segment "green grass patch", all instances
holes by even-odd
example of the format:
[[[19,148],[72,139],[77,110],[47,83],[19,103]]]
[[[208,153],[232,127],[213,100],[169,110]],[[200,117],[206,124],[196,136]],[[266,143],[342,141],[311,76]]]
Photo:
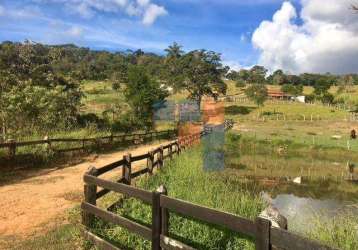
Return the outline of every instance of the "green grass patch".
[[[243,187],[236,185],[236,181],[232,179],[227,175],[222,172],[205,172],[203,169],[203,153],[200,147],[195,147],[167,164],[163,170],[159,171],[156,175],[139,179],[136,185],[147,190],[155,190],[161,185],[165,185],[168,190],[169,196],[177,198],[224,211],[233,213],[253,220],[263,208],[264,204],[259,197],[244,189]],[[237,234],[223,228],[210,225],[188,218],[184,218],[171,212],[170,221],[170,236],[174,238],[182,241],[199,249],[254,249],[253,240]],[[128,247],[131,249],[150,249],[150,242],[142,240],[140,237],[129,233],[124,229],[111,225],[100,223],[95,231],[111,241],[116,241],[119,245]],[[130,199],[124,202],[123,207],[118,209],[116,212],[121,215],[135,220],[144,224],[151,224],[151,208],[136,200]]]

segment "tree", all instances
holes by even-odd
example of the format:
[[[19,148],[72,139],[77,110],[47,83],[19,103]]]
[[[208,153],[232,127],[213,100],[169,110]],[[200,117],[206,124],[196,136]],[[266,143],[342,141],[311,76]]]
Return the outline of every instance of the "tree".
[[[318,96],[320,96],[328,92],[329,88],[330,88],[331,84],[326,78],[322,77],[315,82],[314,86],[314,94]]]
[[[281,91],[287,94],[289,94],[295,96],[301,95],[303,91],[303,85],[296,85],[288,84],[284,84],[283,86],[282,84]]]
[[[274,85],[283,85],[285,83],[286,79],[286,77],[282,70],[278,69],[280,70],[276,70],[269,78],[273,80],[270,82]]]
[[[339,91],[343,91],[343,90],[347,93],[351,91],[354,84],[355,83],[354,78],[352,75],[345,75],[341,77],[340,77],[339,81],[338,79]]]
[[[334,96],[331,94],[327,92],[323,94],[320,98],[321,102],[325,104],[332,104],[334,101]]]
[[[8,132],[14,136],[26,133],[33,133],[34,130],[41,131],[47,131],[62,128],[67,128],[74,124],[79,110],[82,93],[78,84],[73,81],[70,77],[65,77],[57,72],[55,70],[51,63],[51,56],[49,52],[49,48],[40,44],[35,44],[28,42],[22,44],[18,43],[4,43],[0,45],[0,116],[2,122],[1,126],[3,130],[3,138]]]
[[[184,54],[184,51],[182,50],[182,46],[180,45],[176,42],[174,42],[172,46],[171,44],[166,50],[165,48],[165,52],[167,52],[167,57],[170,58],[174,58],[178,59],[180,57]]]
[[[245,87],[248,83],[250,75],[250,72],[249,71],[245,69],[241,69],[238,73],[237,75],[236,82],[236,86],[239,87]]]
[[[251,86],[247,88],[245,92],[248,98],[255,102],[258,106],[259,106],[263,105],[266,100],[268,95],[268,91],[265,85],[261,84],[252,84]]]
[[[126,89],[124,93],[127,102],[132,109],[135,117],[148,129],[153,127],[154,104],[161,102],[168,96],[168,92],[159,86],[161,85],[157,81],[152,79],[148,76],[144,67],[142,66],[130,66],[128,74],[128,82],[126,85]]]
[[[225,94],[227,88],[226,84],[222,81],[222,76],[227,69],[222,66],[220,54],[216,53],[212,51],[200,50],[196,50],[186,54],[180,59],[179,63],[181,71],[181,75],[177,78],[181,81],[182,86],[189,92],[188,98],[196,101],[199,107],[203,96],[210,96],[215,98],[220,94]]]
[[[249,84],[265,84],[266,82],[266,74],[268,70],[261,66],[255,65],[257,66],[252,67],[249,71],[249,73],[248,80],[247,80]]]

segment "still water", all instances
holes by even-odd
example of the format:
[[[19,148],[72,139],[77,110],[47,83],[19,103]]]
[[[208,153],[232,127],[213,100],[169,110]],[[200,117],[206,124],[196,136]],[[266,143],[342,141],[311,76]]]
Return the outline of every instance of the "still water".
[[[304,232],[309,230],[317,224],[317,221],[322,222],[328,222],[338,216],[349,215],[358,216],[358,193],[354,192],[357,184],[344,181],[338,182],[331,180],[313,180],[302,182],[301,184],[282,182],[277,183],[274,187],[265,185],[261,185],[261,194],[264,200],[271,204],[279,210],[281,214],[287,218],[288,222],[288,227],[292,230],[300,232]],[[342,191],[345,189],[351,189],[352,192]]]

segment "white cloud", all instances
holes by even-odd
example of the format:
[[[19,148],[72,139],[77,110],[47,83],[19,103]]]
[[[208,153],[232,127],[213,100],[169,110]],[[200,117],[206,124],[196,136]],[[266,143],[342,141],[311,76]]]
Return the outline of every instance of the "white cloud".
[[[82,28],[77,26],[74,26],[70,28],[67,32],[68,35],[69,33],[69,35],[74,37],[78,37],[82,36],[83,32],[83,29]]]
[[[153,4],[150,4],[148,8],[145,11],[142,22],[146,25],[150,25],[154,23],[156,19],[160,16],[168,14],[164,7]]]
[[[101,12],[116,13],[123,12],[130,16],[136,16],[141,18],[143,24],[150,25],[154,23],[158,17],[162,16],[167,14],[167,10],[162,6],[152,3],[152,0],[31,0],[33,1],[63,3],[67,8],[70,11],[80,15],[85,18],[91,18],[95,16],[97,12]]]
[[[235,61],[228,60],[230,61],[223,61],[223,65],[228,66],[229,66],[231,70],[239,71],[239,70],[243,68],[243,67],[239,62]]]
[[[261,51],[259,63],[272,70],[280,68],[293,73],[310,72],[316,72],[349,73],[358,71],[358,16],[353,13],[349,8],[350,4],[350,0],[326,0],[324,4],[319,0],[301,0],[302,8],[301,13],[297,14],[296,10],[292,4],[288,2],[283,3],[281,9],[274,14],[272,21],[263,21],[253,34],[252,39],[253,45]],[[301,17],[302,24],[297,24],[298,17]]]

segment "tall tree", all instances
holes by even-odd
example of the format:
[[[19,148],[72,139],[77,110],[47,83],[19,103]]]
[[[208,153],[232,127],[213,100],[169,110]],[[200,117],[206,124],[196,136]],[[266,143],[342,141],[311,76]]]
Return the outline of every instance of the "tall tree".
[[[182,46],[180,45],[176,42],[175,42],[171,45],[166,49],[165,48],[165,52],[167,52],[167,57],[170,58],[177,58],[181,57],[184,53],[183,49],[182,51]]]
[[[228,69],[222,66],[220,54],[216,53],[212,51],[200,50],[196,50],[191,52],[190,52],[183,56],[180,61],[180,67],[182,70],[182,74],[180,78],[182,82],[182,85],[189,93],[188,99],[189,98],[196,101],[199,107],[203,96],[210,96],[215,98],[220,94],[225,94],[227,87],[225,83],[222,79],[222,76],[227,72],[223,72]]]
[[[168,95],[168,93],[165,89],[161,88],[159,82],[149,77],[144,67],[142,66],[130,66],[128,74],[128,82],[124,93],[127,102],[131,107],[135,116],[139,119],[147,129],[152,128],[153,124],[154,106],[155,104],[163,101]]]
[[[252,84],[252,85],[248,87],[245,91],[245,93],[249,99],[250,99],[255,102],[258,106],[262,106],[266,100],[268,96],[268,92],[267,87],[263,84]]]
[[[284,84],[286,80],[286,76],[283,71],[279,69],[280,70],[277,70],[272,74],[270,78],[272,79],[272,84],[277,85],[282,85]]]
[[[265,84],[266,82],[266,74],[268,70],[261,66],[255,65],[257,66],[252,67],[249,72],[249,76],[248,81],[249,84]]]

